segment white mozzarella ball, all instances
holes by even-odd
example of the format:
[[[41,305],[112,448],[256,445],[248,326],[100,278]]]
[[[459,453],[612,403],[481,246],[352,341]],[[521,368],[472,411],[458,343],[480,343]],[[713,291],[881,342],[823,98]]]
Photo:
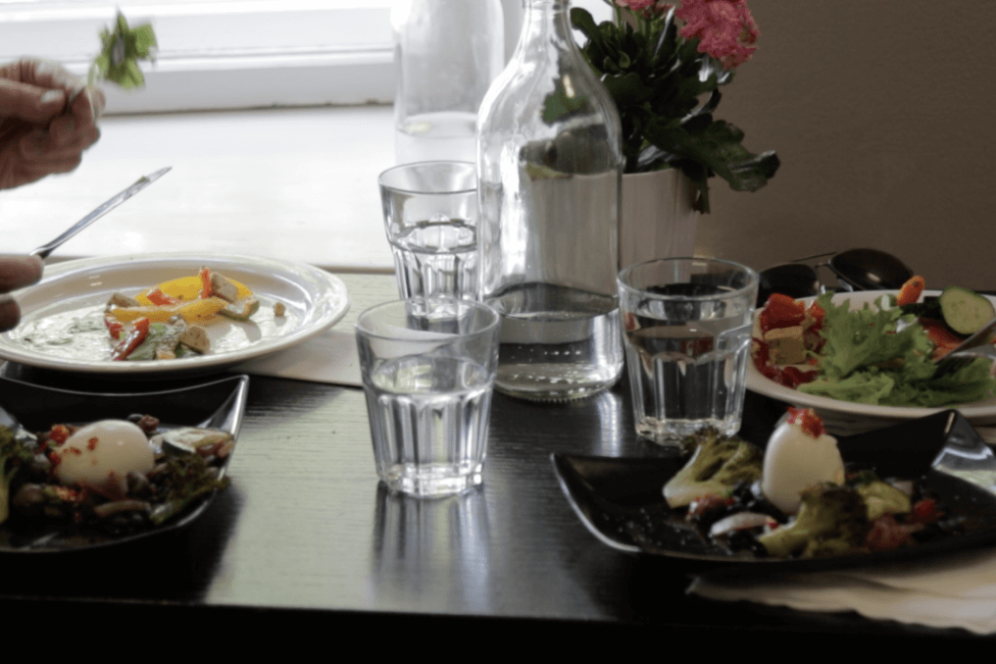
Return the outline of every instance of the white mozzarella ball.
[[[64,484],[76,484],[89,487],[111,498],[123,497],[126,489],[126,474],[132,471],[146,473],[152,469],[155,463],[153,449],[144,432],[135,424],[122,420],[103,420],[83,427],[70,436],[65,443],[56,450],[61,460],[55,468],[56,477]]]
[[[845,474],[843,462],[834,437],[822,432],[816,437],[806,432],[800,424],[792,422],[783,422],[776,429],[769,440],[764,459],[761,489],[770,502],[787,514],[795,514],[801,502],[800,493],[809,487],[822,482],[843,483]]]

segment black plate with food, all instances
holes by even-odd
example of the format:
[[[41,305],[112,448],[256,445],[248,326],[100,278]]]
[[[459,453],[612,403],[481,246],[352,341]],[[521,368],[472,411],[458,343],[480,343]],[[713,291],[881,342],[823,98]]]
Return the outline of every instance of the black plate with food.
[[[15,433],[16,446],[2,439],[4,469],[10,477],[6,518],[0,527],[0,553],[56,553],[120,544],[183,528],[199,517],[213,501],[218,489],[227,483],[226,470],[237,440],[248,392],[248,376],[236,376],[180,389],[134,394],[97,394],[62,390],[0,378],[0,424]],[[129,473],[119,472],[120,467],[133,468]],[[20,454],[15,462],[11,449]]]
[[[811,557],[782,558],[760,555],[748,549],[735,551],[703,534],[701,529],[687,521],[685,510],[669,508],[662,491],[665,484],[684,468],[688,459],[676,450],[674,456],[659,458],[614,458],[552,454],[553,465],[563,491],[582,522],[601,542],[621,551],[664,558],[693,571],[736,566],[738,573],[780,573],[830,569],[910,559],[996,542],[996,457],[965,418],[953,409],[883,429],[838,439],[838,449],[847,467],[873,468],[879,477],[917,479],[920,489],[934,498],[949,522],[956,522],[958,527],[924,541],[890,550]]]

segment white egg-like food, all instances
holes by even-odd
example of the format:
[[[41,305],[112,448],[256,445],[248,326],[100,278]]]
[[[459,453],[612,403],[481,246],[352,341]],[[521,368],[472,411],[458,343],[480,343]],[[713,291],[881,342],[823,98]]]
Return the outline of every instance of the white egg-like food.
[[[769,440],[765,453],[761,484],[762,490],[767,499],[786,514],[795,514],[801,502],[800,493],[808,487],[824,482],[843,483],[845,478],[844,464],[837,446],[837,439],[824,432],[817,416],[811,411],[796,411],[777,427]],[[804,422],[805,417],[814,418],[817,426],[813,426],[812,421]]]
[[[146,473],[155,466],[154,451],[145,433],[136,424],[122,420],[103,420],[82,427],[67,439],[65,443],[56,450],[60,460],[54,471],[59,481],[65,484],[76,484],[88,487],[112,499],[123,497],[127,489],[126,476],[131,471]]]

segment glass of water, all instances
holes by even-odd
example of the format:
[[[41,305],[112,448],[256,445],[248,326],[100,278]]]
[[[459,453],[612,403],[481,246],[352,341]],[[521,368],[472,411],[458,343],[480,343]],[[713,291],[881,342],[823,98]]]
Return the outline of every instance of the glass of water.
[[[468,162],[435,161],[401,165],[381,173],[379,180],[386,233],[393,252],[400,297],[404,299],[419,297],[451,297],[478,300],[477,209],[477,183],[476,166]]]
[[[497,313],[486,305],[466,300],[417,298],[378,305],[360,314],[355,327],[378,476],[393,490],[420,496],[437,496],[460,492],[479,484],[486,451],[491,398],[496,373],[500,319]]]
[[[686,436],[709,427],[727,435],[737,433],[741,423],[754,308],[759,278],[754,270],[732,262],[703,258],[675,258],[650,261],[629,267],[620,272],[618,282],[628,372],[637,433],[660,444],[678,444]]]

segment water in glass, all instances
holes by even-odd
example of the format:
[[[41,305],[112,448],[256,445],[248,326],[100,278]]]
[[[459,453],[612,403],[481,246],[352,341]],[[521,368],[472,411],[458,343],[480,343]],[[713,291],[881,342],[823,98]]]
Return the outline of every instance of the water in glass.
[[[487,430],[493,378],[482,365],[456,358],[410,357],[384,362],[371,376],[366,394],[379,473],[390,488],[417,495],[432,495],[457,492],[480,483],[487,442]]]
[[[450,220],[418,222],[405,229],[396,237],[389,239],[394,257],[400,294],[403,298],[422,297],[451,297],[476,299],[478,287],[478,258],[475,228],[464,220],[454,219]]]
[[[660,302],[646,302],[626,313],[626,351],[638,434],[653,439],[679,439],[709,426],[727,435],[733,435],[740,427],[745,386],[744,377],[749,354],[751,325],[750,310],[746,309],[730,317],[717,310],[700,319],[702,304],[688,305],[688,317],[684,320],[670,312],[662,314]]]

